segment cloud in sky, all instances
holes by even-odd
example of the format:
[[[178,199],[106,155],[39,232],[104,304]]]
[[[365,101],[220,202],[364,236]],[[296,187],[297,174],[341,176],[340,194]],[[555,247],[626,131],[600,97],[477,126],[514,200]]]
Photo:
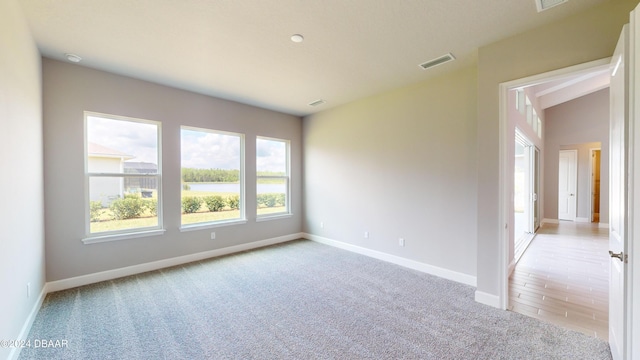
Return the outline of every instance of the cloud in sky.
[[[88,116],[87,123],[87,140],[134,157],[127,161],[158,163],[157,151],[158,143],[157,137],[158,128],[156,124],[121,120],[106,119],[94,116]],[[213,168],[226,169],[239,169],[241,158],[241,137],[237,135],[182,128],[181,133],[181,167],[208,169]],[[286,172],[287,168],[287,143],[283,141],[262,138],[258,138],[256,144],[256,159],[257,171]]]
[[[256,162],[257,171],[286,172],[287,168],[287,162],[286,143],[282,141],[268,139],[258,138],[256,143],[257,151],[257,157]]]
[[[187,129],[181,129],[181,163],[182,167],[189,168],[212,169],[210,168],[227,169],[240,169],[240,164],[241,148],[240,136],[234,135]]]
[[[128,161],[135,162],[146,162],[158,164],[158,135],[158,127],[154,124],[129,121],[108,119],[92,116],[87,116],[87,140],[134,157]]]

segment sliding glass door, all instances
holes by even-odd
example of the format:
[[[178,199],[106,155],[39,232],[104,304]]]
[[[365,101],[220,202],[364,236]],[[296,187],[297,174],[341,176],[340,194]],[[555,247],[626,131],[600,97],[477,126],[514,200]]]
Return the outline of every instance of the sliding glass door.
[[[516,263],[532,239],[535,232],[539,226],[539,213],[540,211],[538,203],[539,179],[539,150],[525,137],[518,131],[516,131],[514,153],[514,192],[513,196],[514,202],[514,224],[513,228],[514,250],[514,256]]]

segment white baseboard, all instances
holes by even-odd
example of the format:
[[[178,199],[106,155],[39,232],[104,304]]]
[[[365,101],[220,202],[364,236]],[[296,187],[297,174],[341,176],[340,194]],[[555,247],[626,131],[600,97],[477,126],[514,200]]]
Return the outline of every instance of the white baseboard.
[[[544,224],[559,224],[559,220],[557,219],[552,219],[544,218],[542,221],[541,226],[544,226]]]
[[[388,262],[408,268],[457,282],[476,287],[477,285],[477,277],[470,275],[461,273],[420,262],[370,249],[311,234],[304,233],[303,237],[310,240],[339,248]]]
[[[51,282],[47,283],[47,292],[53,292],[113,279],[183,264],[234,253],[258,248],[303,238],[305,236],[301,233],[288,235],[264,240],[243,244],[177,257],[115,269],[75,277]]]
[[[495,308],[501,308],[500,304],[500,300],[499,296],[479,291],[475,291],[475,301]]]
[[[591,222],[589,218],[581,217],[577,217],[575,221],[576,222],[585,223],[589,223]]]
[[[26,340],[28,336],[34,321],[40,309],[47,294],[47,284],[45,283],[40,293],[38,298],[34,304],[17,338],[16,339],[22,340]],[[19,357],[21,351],[21,347],[13,347],[12,351],[9,354],[8,360],[17,360]]]

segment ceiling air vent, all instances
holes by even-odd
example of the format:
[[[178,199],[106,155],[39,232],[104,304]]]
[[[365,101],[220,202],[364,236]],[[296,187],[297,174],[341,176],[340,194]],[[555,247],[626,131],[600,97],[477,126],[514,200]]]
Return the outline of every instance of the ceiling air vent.
[[[432,60],[426,62],[419,65],[422,68],[426,70],[426,69],[455,60],[455,57],[450,53],[447,54]]]
[[[548,9],[567,2],[569,0],[535,0],[538,12],[541,12]]]
[[[326,101],[322,99],[317,99],[319,100],[316,100],[308,104],[310,106],[316,106],[321,105],[326,103]]]

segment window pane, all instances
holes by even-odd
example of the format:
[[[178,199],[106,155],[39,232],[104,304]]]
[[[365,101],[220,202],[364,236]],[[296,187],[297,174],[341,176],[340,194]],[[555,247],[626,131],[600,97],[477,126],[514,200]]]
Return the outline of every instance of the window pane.
[[[287,178],[258,178],[257,183],[257,214],[260,215],[287,212],[287,190],[288,186],[287,182]]]
[[[288,213],[289,195],[289,172],[288,155],[289,147],[287,141],[263,138],[257,138],[256,146],[257,192],[257,216],[281,213]]]
[[[243,218],[242,211],[242,193],[241,189],[242,179],[242,136],[238,134],[231,134],[202,129],[182,128],[181,133],[182,200],[182,224],[194,224],[239,219]]]
[[[90,198],[90,233],[94,233],[153,227],[157,227],[159,223],[157,214],[158,198],[158,179],[154,177],[112,177],[90,176],[89,180]]]
[[[268,139],[258,138],[257,141],[257,161],[256,165],[257,169],[257,176],[263,176],[276,175],[280,176],[287,175],[287,142]]]
[[[158,217],[158,200],[160,185],[159,152],[159,133],[160,123],[143,120],[129,119],[86,113],[86,152],[85,156],[89,191],[88,207],[89,215],[89,234],[127,231],[146,228],[159,228],[161,222]],[[152,176],[125,176],[125,174],[143,174]]]
[[[87,116],[87,147],[88,157],[87,168],[89,173],[123,173],[127,172],[148,173],[157,173],[158,155],[158,125],[150,123],[110,119],[93,116]]]

